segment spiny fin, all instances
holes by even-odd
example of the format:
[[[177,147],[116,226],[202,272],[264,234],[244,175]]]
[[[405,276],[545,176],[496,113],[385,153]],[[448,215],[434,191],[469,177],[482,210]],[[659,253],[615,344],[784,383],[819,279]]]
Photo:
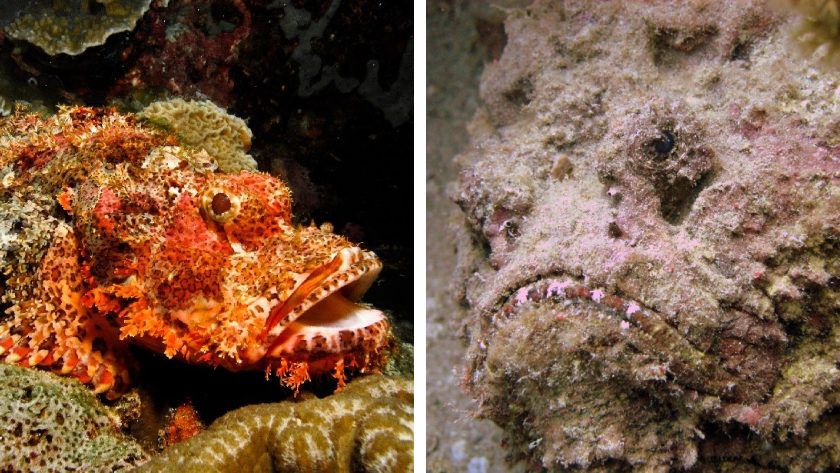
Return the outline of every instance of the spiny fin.
[[[41,263],[37,276],[38,283],[30,297],[14,305],[7,311],[11,316],[0,324],[0,361],[47,369],[59,374],[68,374],[91,386],[98,393],[105,393],[108,399],[118,398],[129,386],[134,361],[124,342],[119,341],[112,330],[97,323],[92,312],[81,303],[84,286],[79,258],[81,249],[69,225],[61,224],[56,229],[52,243]]]

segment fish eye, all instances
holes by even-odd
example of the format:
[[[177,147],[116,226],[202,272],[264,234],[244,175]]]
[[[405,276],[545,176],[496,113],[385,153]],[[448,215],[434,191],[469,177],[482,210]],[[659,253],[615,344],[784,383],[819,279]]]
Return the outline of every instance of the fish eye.
[[[215,194],[211,202],[211,208],[214,214],[221,215],[230,210],[231,206],[231,202],[229,197],[224,193],[220,192]]]
[[[211,187],[202,192],[200,200],[201,209],[206,216],[215,221],[222,224],[227,223],[233,220],[239,212],[241,205],[240,199],[233,193],[225,189],[215,187]]]
[[[668,130],[660,131],[660,136],[652,141],[653,148],[657,154],[664,155],[670,153],[674,147],[675,143],[675,139],[673,134]]]

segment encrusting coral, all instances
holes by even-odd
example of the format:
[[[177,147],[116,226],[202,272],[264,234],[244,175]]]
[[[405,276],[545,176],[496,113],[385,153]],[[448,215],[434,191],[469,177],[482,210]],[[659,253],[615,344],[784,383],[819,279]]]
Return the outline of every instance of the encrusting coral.
[[[150,7],[152,0],[66,0],[58,2],[39,1],[24,14],[5,28],[6,35],[14,39],[25,40],[41,48],[49,55],[63,54],[76,55],[82,53],[89,47],[102,45],[113,34],[132,30],[137,22]],[[165,6],[168,0],[160,2]]]
[[[198,101],[176,98],[164,101],[154,102],[139,112],[138,116],[156,125],[164,126],[171,132],[177,134],[182,144],[205,149],[210,155],[215,157],[220,170],[227,173],[236,173],[243,170],[253,172],[257,171],[257,163],[247,152],[251,145],[252,133],[243,120],[230,114],[210,101]]]
[[[0,436],[3,440],[0,450],[0,471],[70,471],[111,472],[136,466],[146,461],[148,456],[138,444],[120,433],[119,420],[115,413],[103,406],[90,390],[73,379],[64,378],[48,373],[0,363]]]
[[[818,58],[803,58],[790,48],[800,18],[785,16],[759,1],[719,2],[540,1],[528,9],[510,11],[505,25],[509,38],[503,56],[485,70],[480,90],[486,106],[477,113],[471,128],[474,147],[457,159],[463,167],[457,200],[465,215],[460,238],[459,294],[471,312],[465,327],[470,341],[464,382],[480,404],[478,413],[504,427],[512,457],[550,471],[578,468],[594,471],[755,471],[825,471],[840,468],[840,368],[840,120],[840,82],[835,74],[820,73]],[[551,171],[559,162],[573,173]]]
[[[248,406],[226,414],[201,433],[168,449],[137,470],[138,472],[177,471],[186,472],[297,472],[301,471],[330,473],[353,472],[407,472],[413,469],[413,383],[410,379],[372,375],[354,380],[341,392],[322,399],[313,398],[292,402]]]

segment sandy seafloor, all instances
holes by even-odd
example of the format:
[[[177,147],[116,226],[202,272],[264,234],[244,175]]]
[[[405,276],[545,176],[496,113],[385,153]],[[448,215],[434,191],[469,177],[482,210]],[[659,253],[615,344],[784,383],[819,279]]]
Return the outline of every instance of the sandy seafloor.
[[[472,416],[477,405],[458,383],[458,375],[463,369],[465,344],[459,337],[464,312],[448,291],[455,266],[456,256],[452,233],[453,222],[460,218],[460,211],[448,195],[452,185],[457,179],[457,170],[451,159],[469,144],[466,126],[479,104],[478,85],[484,64],[500,56],[505,40],[503,30],[504,8],[526,6],[531,2],[520,0],[504,0],[492,2],[432,0],[426,3],[427,39],[426,70],[427,129],[426,156],[426,326],[427,330],[426,351],[426,467],[429,472],[480,472],[525,471],[524,465],[509,466],[505,461],[505,449],[499,446],[502,437],[500,429],[489,420],[477,420]]]

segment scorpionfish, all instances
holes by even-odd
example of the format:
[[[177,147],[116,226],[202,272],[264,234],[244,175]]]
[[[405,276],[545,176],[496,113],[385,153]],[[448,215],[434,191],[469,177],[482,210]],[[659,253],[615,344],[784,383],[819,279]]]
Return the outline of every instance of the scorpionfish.
[[[281,180],[259,172],[220,173],[208,152],[180,145],[176,136],[142,123],[137,117],[104,108],[64,108],[48,119],[20,110],[0,121],[0,305],[0,361],[44,369],[75,377],[109,399],[116,399],[130,387],[137,366],[128,347],[130,343],[190,363],[223,367],[230,370],[263,370],[297,392],[299,385],[318,375],[334,375],[341,390],[346,370],[375,371],[381,368],[392,339],[389,322],[382,312],[356,303],[373,283],[382,266],[376,255],[333,233],[330,224],[303,226],[292,223],[290,191]]]

